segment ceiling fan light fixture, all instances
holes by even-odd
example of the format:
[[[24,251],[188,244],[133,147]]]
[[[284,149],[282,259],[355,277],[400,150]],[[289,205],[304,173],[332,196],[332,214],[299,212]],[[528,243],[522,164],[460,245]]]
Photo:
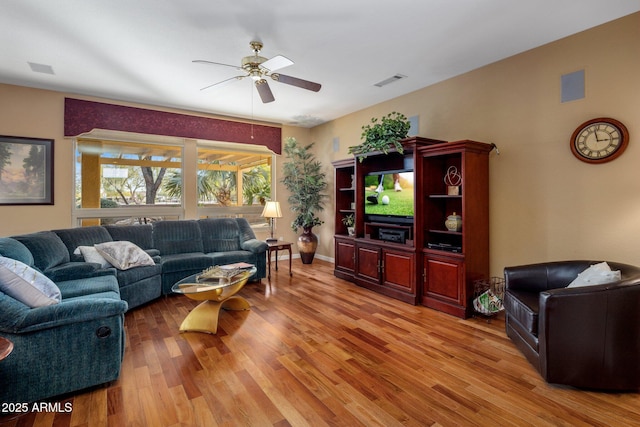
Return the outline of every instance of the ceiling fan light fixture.
[[[374,86],[378,87],[382,87],[407,77],[408,76],[404,75],[398,73],[393,76],[390,77],[379,82],[374,84]]]
[[[275,99],[267,82],[264,77],[270,77],[274,80],[289,85],[316,92],[320,90],[321,84],[289,76],[274,73],[275,70],[292,65],[293,61],[281,55],[276,56],[268,59],[259,55],[260,51],[263,46],[261,42],[255,41],[250,43],[255,55],[246,56],[241,59],[241,66],[239,67],[233,65],[203,60],[194,60],[193,63],[216,65],[234,68],[245,73],[210,85],[203,88],[203,90],[235,80],[240,80],[246,77],[251,77],[263,103],[273,102]]]

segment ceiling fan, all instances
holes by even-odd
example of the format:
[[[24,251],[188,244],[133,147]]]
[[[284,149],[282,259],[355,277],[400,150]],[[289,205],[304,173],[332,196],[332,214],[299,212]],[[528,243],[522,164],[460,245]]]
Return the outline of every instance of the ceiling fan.
[[[200,90],[204,90],[236,80],[240,80],[246,77],[250,77],[254,82],[263,103],[273,102],[275,99],[265,77],[270,77],[276,81],[316,92],[320,90],[321,84],[274,72],[283,68],[292,65],[293,61],[281,55],[268,59],[259,55],[264,43],[257,41],[253,41],[249,44],[255,54],[242,58],[240,66],[231,65],[204,60],[193,60],[194,63],[217,65],[234,68],[246,74],[232,77],[205,87]]]

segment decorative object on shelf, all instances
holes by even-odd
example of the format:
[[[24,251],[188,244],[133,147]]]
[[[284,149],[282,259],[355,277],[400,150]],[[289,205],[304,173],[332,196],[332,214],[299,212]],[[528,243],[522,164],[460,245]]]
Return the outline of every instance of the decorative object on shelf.
[[[312,263],[317,245],[317,236],[312,232],[312,228],[323,223],[315,214],[323,209],[324,200],[327,196],[324,192],[327,187],[326,175],[322,170],[322,166],[310,150],[314,143],[304,146],[300,146],[295,138],[288,137],[285,142],[284,150],[287,160],[283,166],[283,177],[282,182],[290,193],[288,200],[291,209],[294,213],[295,217],[291,224],[291,228],[295,231],[303,227],[303,234],[299,236],[297,245],[303,264],[308,264]]]
[[[275,218],[281,218],[282,215],[279,202],[275,201],[267,201],[263,210],[261,216],[269,219],[270,229],[270,238],[266,239],[267,242],[274,242],[278,240],[274,236],[274,228]]]
[[[462,225],[462,221],[461,216],[456,214],[456,212],[453,212],[453,214],[448,216],[446,221],[445,222],[445,227],[450,231],[454,231],[458,232],[461,231]]]
[[[369,153],[380,152],[387,154],[391,148],[395,148],[400,154],[404,151],[400,140],[407,137],[410,126],[409,120],[402,114],[394,111],[382,117],[380,121],[376,118],[372,118],[370,123],[361,127],[363,131],[361,137],[364,141],[359,145],[348,147],[348,153],[358,156],[361,163],[366,158]]]
[[[444,181],[447,186],[447,195],[460,195],[460,185],[462,181],[461,175],[458,171],[457,167],[451,165],[447,170],[444,177]]]
[[[349,237],[350,236],[354,236],[355,234],[355,229],[354,225],[355,221],[355,217],[354,214],[349,214],[342,219],[343,224],[348,227],[347,228]]]
[[[575,157],[584,162],[597,164],[610,161],[618,157],[623,153],[627,146],[629,141],[629,134],[627,129],[624,124],[614,119],[608,118],[596,118],[587,121],[580,125],[573,133],[571,137],[570,144],[571,150]]]

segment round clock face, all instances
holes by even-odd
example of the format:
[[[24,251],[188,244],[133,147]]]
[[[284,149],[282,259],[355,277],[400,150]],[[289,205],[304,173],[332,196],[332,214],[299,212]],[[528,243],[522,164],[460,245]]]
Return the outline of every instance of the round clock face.
[[[592,163],[603,163],[614,159],[623,153],[628,143],[628,132],[626,128],[623,124],[616,120],[608,118],[597,118],[586,122],[579,126],[573,134],[571,138],[571,149],[574,155],[579,159],[585,162]]]

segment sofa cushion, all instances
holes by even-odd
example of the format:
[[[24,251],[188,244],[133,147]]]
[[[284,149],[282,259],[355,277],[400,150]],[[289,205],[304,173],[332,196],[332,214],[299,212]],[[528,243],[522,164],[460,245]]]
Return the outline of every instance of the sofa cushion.
[[[55,230],[54,231],[64,243],[70,255],[70,260],[76,262],[85,260],[80,253],[76,255],[76,249],[81,246],[92,246],[99,243],[108,242],[113,240],[105,228],[100,226],[91,226],[87,227],[81,227],[65,229]]]
[[[111,264],[120,270],[127,270],[134,267],[155,265],[155,263],[151,257],[143,250],[136,245],[128,241],[117,241],[113,242],[106,242],[95,245],[96,250]]]
[[[232,218],[216,218],[214,219],[202,219],[198,221],[202,235],[203,249],[204,253],[233,251],[240,250],[240,230],[236,219]]]
[[[162,270],[162,274],[175,272],[197,270],[203,270],[213,265],[213,258],[202,253],[184,253],[182,254],[174,254],[162,256],[161,260]]]
[[[524,328],[528,332],[536,336],[538,335],[539,293],[519,290],[514,290],[510,289],[505,293],[504,304],[506,312]]]
[[[33,257],[31,253],[25,245],[18,241],[12,238],[4,237],[0,239],[0,256],[4,256],[10,258],[15,259],[22,262],[27,265],[32,266],[34,265],[34,261]]]
[[[15,259],[0,256],[0,290],[31,308],[45,306],[59,303],[61,300],[61,293],[58,287],[49,279],[41,273],[25,264]]]
[[[161,256],[174,254],[203,252],[202,236],[200,228],[195,220],[174,220],[170,221],[160,221],[153,224],[153,239],[155,247],[160,251]]]
[[[135,268],[131,268],[126,270],[118,270],[116,275],[118,282],[121,287],[136,283],[142,280],[155,276],[159,276],[162,271],[162,266],[158,264],[146,266],[140,266]]]
[[[40,232],[12,237],[25,245],[31,253],[34,259],[34,265],[39,269],[44,272],[49,269],[58,265],[70,262],[70,256],[66,246],[57,234],[51,231]]]
[[[153,228],[151,224],[142,224],[138,225],[108,225],[104,227],[111,236],[114,241],[129,241],[146,251],[152,256],[154,255],[148,251],[156,251],[153,245]]]
[[[80,246],[72,253],[75,255],[81,255],[84,261],[86,262],[99,264],[101,268],[108,268],[113,265],[103,257],[97,250],[94,246]]]

